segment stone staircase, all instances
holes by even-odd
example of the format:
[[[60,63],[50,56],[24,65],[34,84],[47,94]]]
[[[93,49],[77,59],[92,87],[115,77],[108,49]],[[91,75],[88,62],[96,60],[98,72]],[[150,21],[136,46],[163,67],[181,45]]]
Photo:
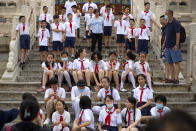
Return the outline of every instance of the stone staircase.
[[[37,93],[36,90],[40,88],[40,84],[42,71],[39,59],[38,44],[38,39],[29,54],[29,59],[26,64],[23,71],[21,70],[17,78],[17,82],[0,82],[0,109],[6,109],[15,108],[19,107],[22,98],[21,98],[23,93],[28,92],[32,93],[38,100],[42,109],[45,110],[44,97],[44,93]],[[191,85],[182,82],[178,85],[166,84],[161,81],[164,77],[164,71],[158,56],[156,56],[151,45],[149,47],[149,59],[148,61],[150,65],[153,76],[154,83],[153,87],[154,91],[154,96],[158,94],[162,94],[166,96],[168,100],[168,106],[172,109],[181,109],[186,111],[196,118],[196,93],[190,91],[191,89]],[[126,93],[120,93],[122,107],[126,106],[125,105],[125,101],[128,96],[132,96],[131,90],[132,90],[131,84],[125,84],[125,88],[130,91]],[[66,99],[65,101],[67,105],[72,116],[72,123],[74,118],[74,115],[71,104],[71,93],[66,91]],[[83,36],[82,32],[84,29],[83,22],[81,22],[81,47],[87,47],[85,40],[82,40]],[[103,47],[102,55],[104,60],[108,59],[109,50]],[[110,51],[116,51],[116,44],[113,38],[112,45]],[[91,95],[92,99],[92,105],[100,104],[100,102],[95,102],[93,97],[95,93],[92,91]],[[91,52],[87,49],[87,57],[90,58]],[[12,123],[18,122],[20,118],[18,118]],[[95,115],[95,120],[97,124],[97,115]],[[64,89],[67,85],[63,85]],[[51,51],[51,45],[50,48]]]

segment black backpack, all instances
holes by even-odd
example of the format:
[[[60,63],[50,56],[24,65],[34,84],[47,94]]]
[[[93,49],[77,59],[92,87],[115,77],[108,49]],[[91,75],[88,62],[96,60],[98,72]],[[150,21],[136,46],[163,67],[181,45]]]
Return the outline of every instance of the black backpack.
[[[186,39],[186,32],[184,27],[180,24],[180,43],[184,43]]]

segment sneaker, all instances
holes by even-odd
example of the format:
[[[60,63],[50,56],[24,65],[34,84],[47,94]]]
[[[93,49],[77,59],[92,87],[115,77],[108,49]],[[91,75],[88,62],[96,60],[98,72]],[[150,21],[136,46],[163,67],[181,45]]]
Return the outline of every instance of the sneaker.
[[[84,35],[83,40],[86,40],[86,36],[85,37]]]
[[[178,77],[180,80],[184,80],[184,77],[182,73],[180,72]]]
[[[174,79],[173,84],[179,84],[179,80],[175,80]]]
[[[123,88],[122,89],[121,87],[120,92],[127,92],[127,90]]]
[[[45,89],[41,87],[38,91],[37,89],[37,92],[45,92]]]
[[[44,121],[44,125],[48,125],[50,123],[50,119],[48,118]]]

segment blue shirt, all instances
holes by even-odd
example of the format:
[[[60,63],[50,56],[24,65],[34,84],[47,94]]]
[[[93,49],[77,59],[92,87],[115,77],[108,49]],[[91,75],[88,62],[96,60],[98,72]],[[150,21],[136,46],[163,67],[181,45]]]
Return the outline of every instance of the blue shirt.
[[[90,24],[90,25],[92,28],[92,33],[98,34],[103,33],[103,25],[104,21],[102,17],[99,17],[98,19],[94,17],[93,18]]]
[[[168,22],[166,26],[166,48],[173,48],[176,44],[176,33],[180,33],[180,27],[181,29],[180,24],[177,20],[173,19],[174,20],[170,23]]]

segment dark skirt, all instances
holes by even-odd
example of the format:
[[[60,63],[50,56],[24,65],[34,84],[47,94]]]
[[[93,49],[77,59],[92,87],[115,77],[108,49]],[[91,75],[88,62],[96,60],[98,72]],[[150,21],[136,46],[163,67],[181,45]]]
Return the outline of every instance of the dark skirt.
[[[151,104],[150,106],[146,107],[141,110],[142,116],[150,116],[151,115],[150,111],[152,107],[151,108]],[[145,104],[147,103],[145,102],[141,102],[141,106],[139,101],[137,104],[137,107],[140,107],[144,105]]]

